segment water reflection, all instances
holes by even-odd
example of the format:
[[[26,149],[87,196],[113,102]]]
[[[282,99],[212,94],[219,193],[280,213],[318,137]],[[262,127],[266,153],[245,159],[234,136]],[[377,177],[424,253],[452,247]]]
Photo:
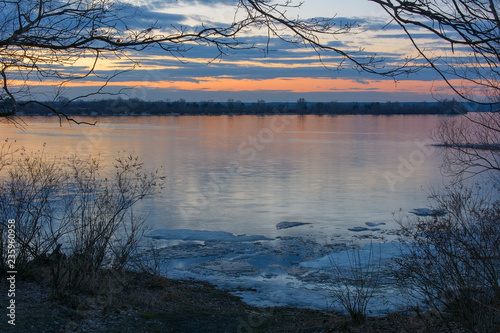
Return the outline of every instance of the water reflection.
[[[238,234],[262,234],[268,236],[306,234],[337,234],[349,236],[348,227],[361,226],[370,221],[384,221],[389,229],[394,226],[391,213],[400,209],[409,210],[426,204],[426,186],[441,183],[439,168],[442,157],[435,152],[426,152],[423,147],[441,116],[322,116],[183,116],[111,117],[99,118],[97,127],[82,126],[60,127],[56,118],[27,118],[28,128],[23,132],[7,124],[0,124],[2,137],[17,141],[28,149],[38,150],[45,141],[45,153],[57,155],[77,153],[83,156],[99,154],[104,161],[122,149],[141,156],[147,168],[162,166],[168,178],[162,197],[142,203],[140,209],[149,214],[151,222],[158,228],[184,228],[202,230],[220,230]],[[282,221],[299,221],[313,224],[286,230],[277,230],[275,224]]]

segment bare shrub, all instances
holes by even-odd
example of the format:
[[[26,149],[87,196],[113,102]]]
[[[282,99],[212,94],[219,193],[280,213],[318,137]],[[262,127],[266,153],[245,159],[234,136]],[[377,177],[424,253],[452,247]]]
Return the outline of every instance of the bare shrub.
[[[13,160],[13,155],[22,149],[19,149],[14,147],[13,142],[11,142],[7,139],[0,143],[0,171],[5,167],[11,164]]]
[[[110,245],[110,249],[112,252],[112,260],[111,264],[113,269],[118,270],[133,267],[134,258],[139,248],[140,243],[142,240],[147,229],[146,227],[146,219],[142,216],[134,216],[132,209],[128,218],[129,223],[125,224],[120,230],[119,229]]]
[[[158,170],[150,173],[143,171],[143,167],[138,158],[128,155],[116,159],[111,173],[105,169],[97,158],[79,159],[75,156],[68,158],[50,158],[41,152],[26,155],[22,153],[2,175],[0,201],[0,210],[10,219],[16,219],[16,240],[19,245],[16,267],[20,270],[27,271],[32,267],[41,265],[50,270],[50,278],[55,296],[60,296],[66,293],[91,290],[102,270],[109,268],[122,269],[131,261],[130,257],[139,243],[145,230],[145,218],[133,214],[132,208],[139,200],[155,194],[161,188],[163,179]],[[2,237],[5,237],[5,225],[6,221],[2,221]]]
[[[156,242],[150,242],[149,247],[145,247],[141,252],[137,246],[133,255],[132,263],[132,267],[139,271],[149,275],[155,276],[166,275],[167,273],[165,266],[166,260],[161,254],[161,250]]]
[[[0,211],[5,217],[2,221],[2,226],[5,227],[6,222],[4,219],[15,219],[17,252],[16,265],[17,270],[26,270],[36,259],[47,255],[49,251],[53,249],[62,236],[64,229],[60,228],[58,218],[56,214],[60,189],[67,180],[67,176],[64,172],[56,159],[50,159],[41,151],[27,154],[21,151],[18,157],[10,156],[9,167],[5,171],[5,177],[0,184]],[[4,228],[2,234],[4,237]]]
[[[366,318],[368,305],[373,296],[375,291],[379,284],[380,271],[381,265],[381,256],[374,253],[373,243],[371,242],[367,257],[363,256],[358,248],[346,251],[347,267],[332,257],[329,257],[333,270],[333,276],[334,286],[330,288],[333,299],[348,313],[353,324],[359,324],[364,322]]]
[[[484,191],[479,185],[466,186],[459,182],[449,186],[443,194],[433,196],[436,208],[449,212],[443,216],[411,218],[399,220],[402,230],[401,242],[405,243],[405,253],[396,260],[399,269],[398,274],[400,281],[413,290],[413,294],[421,303],[425,303],[445,317],[450,316],[469,329],[490,332],[497,331],[500,320],[500,204],[497,187]]]
[[[493,180],[499,182],[500,160],[500,113],[496,112],[476,112],[471,114],[450,118],[442,121],[434,133],[434,138],[443,149],[444,154],[443,169],[444,173],[459,179],[471,178],[476,175],[484,173]]]

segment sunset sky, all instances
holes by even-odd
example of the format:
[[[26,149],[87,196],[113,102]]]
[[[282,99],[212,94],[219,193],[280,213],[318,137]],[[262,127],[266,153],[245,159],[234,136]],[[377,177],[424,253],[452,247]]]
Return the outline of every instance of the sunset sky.
[[[323,65],[311,48],[301,48],[272,38],[268,53],[255,49],[243,49],[211,62],[218,54],[216,47],[195,45],[183,55],[182,61],[170,54],[160,50],[151,50],[130,55],[131,59],[137,60],[141,65],[134,70],[120,75],[111,84],[115,89],[123,87],[135,87],[127,95],[147,100],[177,100],[182,98],[188,101],[214,100],[223,101],[230,99],[252,102],[263,99],[267,102],[295,102],[299,97],[310,101],[366,102],[373,101],[433,101],[454,96],[432,70],[423,70],[415,74],[398,77],[396,82],[392,79],[360,72],[349,67],[338,71],[336,65],[340,59],[335,53],[322,54]],[[350,51],[362,50],[368,53],[375,53],[386,60],[389,65],[400,63],[405,57],[417,54],[399,27],[391,24],[388,17],[379,6],[366,0],[306,0],[300,9],[291,9],[287,11],[291,17],[311,18],[316,17],[335,17],[336,23],[355,22],[364,30],[356,35],[341,35],[335,40],[327,41]],[[154,1],[128,0],[132,5],[141,7],[141,15],[163,27],[184,25],[191,26],[230,23],[235,15],[235,0],[176,0]],[[265,45],[267,39],[267,30],[253,30],[245,33],[243,41],[249,44]],[[131,67],[128,59],[109,59],[101,63],[101,70],[116,70]],[[98,83],[88,82],[75,83],[80,91],[88,90]],[[428,44],[438,43],[429,36],[422,36],[429,39]]]

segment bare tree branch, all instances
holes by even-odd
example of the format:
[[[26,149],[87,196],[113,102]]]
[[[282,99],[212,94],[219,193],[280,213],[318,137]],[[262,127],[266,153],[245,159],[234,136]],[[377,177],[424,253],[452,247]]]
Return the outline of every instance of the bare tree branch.
[[[405,32],[418,52],[440,76],[456,94],[465,100],[478,104],[489,105],[498,107],[500,99],[500,23],[496,6],[494,0],[416,0],[412,1],[394,0],[369,0],[380,5]],[[429,45],[428,39],[419,39],[418,35],[424,31],[447,43],[438,49]]]
[[[445,147],[444,171],[459,180],[488,172],[495,181],[500,181],[500,115],[499,111],[500,99],[500,22],[498,12],[498,1],[490,0],[369,0],[380,5],[404,31],[419,54],[456,94],[464,100],[470,102],[476,110],[489,113],[478,113],[464,114],[454,119],[443,122],[437,130],[435,136],[440,146]],[[445,42],[438,47],[433,46],[428,39],[429,35]],[[478,105],[490,107],[486,109]]]
[[[286,0],[282,3],[275,3],[268,0],[239,0],[232,23],[224,25],[209,24],[197,27],[175,26],[161,27],[156,23],[145,26],[138,21],[140,14],[137,8],[112,0],[65,0],[51,1],[18,0],[14,1],[0,1],[2,16],[0,20],[0,70],[3,81],[0,98],[4,108],[8,105],[13,106],[1,115],[14,115],[20,102],[34,102],[32,80],[53,82],[54,86],[63,86],[72,81],[84,79],[97,79],[96,68],[98,61],[107,57],[128,57],[128,52],[138,52],[155,47],[180,58],[193,44],[212,45],[218,52],[217,59],[236,49],[257,47],[243,43],[239,37],[250,28],[267,29],[268,40],[275,38],[299,46],[312,48],[321,58],[325,51],[340,55],[341,61],[336,65],[338,69],[351,65],[361,71],[392,77],[402,73],[409,73],[419,69],[409,65],[412,59],[408,59],[400,66],[389,66],[374,54],[365,54],[362,49],[353,52],[334,47],[332,43],[339,35],[356,33],[357,26],[354,22],[339,26],[332,18],[302,19],[298,17],[290,18],[286,10],[297,6]],[[91,65],[85,68],[79,65],[82,60],[91,60]],[[52,109],[54,113],[71,121],[75,121],[64,116],[61,110]],[[104,79],[104,87],[114,75]],[[72,71],[71,66],[80,66]]]

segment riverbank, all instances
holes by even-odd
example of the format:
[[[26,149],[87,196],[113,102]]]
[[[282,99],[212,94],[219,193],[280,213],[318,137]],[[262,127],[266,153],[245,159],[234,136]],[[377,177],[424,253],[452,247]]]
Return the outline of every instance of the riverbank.
[[[192,280],[174,280],[163,277],[125,271],[125,272],[108,272],[92,292],[70,295],[57,299],[51,297],[49,286],[41,281],[20,280],[17,285],[15,326],[8,324],[5,315],[0,323],[0,331],[5,332],[184,332],[362,332],[438,332],[447,330],[449,325],[430,313],[420,314],[395,312],[383,317],[368,317],[365,323],[355,325],[351,323],[348,316],[332,311],[324,311],[290,307],[256,307],[245,304],[240,298],[217,288],[210,283]],[[5,305],[7,285],[6,279],[2,279],[0,286],[3,291],[0,296],[1,303]]]
[[[239,101],[216,102],[212,101],[188,102],[184,100],[172,101],[145,101],[137,99],[110,99],[106,100],[84,101],[76,101],[69,104],[62,102],[48,102],[37,104],[27,104],[20,107],[16,112],[16,116],[28,116],[55,115],[54,109],[60,114],[73,117],[80,116],[129,116],[152,115],[169,115],[173,116],[188,115],[194,116],[203,115],[257,115],[261,116],[270,115],[456,115],[468,113],[466,104],[455,101],[431,102],[409,102],[405,103],[393,102],[380,103],[376,102],[353,102],[349,103],[331,102],[326,103],[320,102],[310,102],[300,99],[295,103],[283,102],[274,102],[268,103],[261,101],[254,103],[243,103]]]

